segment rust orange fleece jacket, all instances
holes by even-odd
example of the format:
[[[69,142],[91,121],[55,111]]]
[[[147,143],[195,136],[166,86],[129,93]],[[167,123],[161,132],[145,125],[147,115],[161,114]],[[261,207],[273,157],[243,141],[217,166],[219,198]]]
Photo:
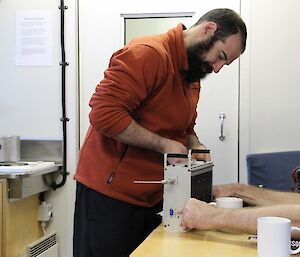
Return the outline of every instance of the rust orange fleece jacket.
[[[163,154],[156,152],[124,144],[112,138],[126,128],[133,119],[141,126],[161,136],[178,141],[187,146],[187,135],[196,135],[193,129],[196,117],[196,106],[199,98],[200,84],[184,85],[182,75],[183,71],[188,69],[187,55],[183,40],[184,25],[180,24],[164,34],[142,37],[135,39],[118,51],[114,53],[110,60],[108,69],[104,72],[104,79],[98,84],[90,102],[91,109],[90,116],[90,126],[84,143],[81,149],[75,179],[85,185],[99,192],[116,199],[136,205],[150,207],[162,200],[162,184],[134,184],[133,180],[163,180]]]

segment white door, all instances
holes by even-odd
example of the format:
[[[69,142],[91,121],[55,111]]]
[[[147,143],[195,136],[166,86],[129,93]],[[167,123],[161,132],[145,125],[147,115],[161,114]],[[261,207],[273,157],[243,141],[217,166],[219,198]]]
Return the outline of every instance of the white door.
[[[205,79],[202,83],[200,100],[197,108],[198,114],[196,126],[196,132],[199,138],[207,147],[211,149],[212,156],[214,163],[213,184],[219,184],[237,182],[239,181],[238,172],[238,136],[239,82],[239,63],[237,60],[229,66],[223,67],[221,71],[217,74],[212,74]]]
[[[201,99],[198,106],[198,115],[196,131],[199,138],[211,151],[214,163],[214,172],[213,179],[215,184],[239,181],[238,180],[238,90],[239,66],[237,61],[228,67],[224,67],[218,74],[209,75],[208,78],[201,82],[202,86],[201,91]],[[162,33],[175,26],[180,22],[187,27],[193,25],[194,21],[193,17],[194,13],[168,13],[159,15],[162,17],[155,17],[155,14],[145,16],[129,14],[123,15],[124,21],[124,44],[133,38],[140,35],[155,34]],[[223,118],[223,124],[221,123]]]

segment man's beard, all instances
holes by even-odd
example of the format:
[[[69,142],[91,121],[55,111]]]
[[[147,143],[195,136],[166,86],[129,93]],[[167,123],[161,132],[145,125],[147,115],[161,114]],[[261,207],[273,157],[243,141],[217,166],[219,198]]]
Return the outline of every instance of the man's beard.
[[[213,36],[205,41],[197,43],[192,46],[187,48],[187,54],[188,58],[189,68],[184,74],[184,81],[188,83],[190,83],[197,82],[206,77],[206,75],[212,72],[212,68],[208,63],[208,62],[203,61],[201,56],[209,50],[211,49],[214,44],[216,40]]]

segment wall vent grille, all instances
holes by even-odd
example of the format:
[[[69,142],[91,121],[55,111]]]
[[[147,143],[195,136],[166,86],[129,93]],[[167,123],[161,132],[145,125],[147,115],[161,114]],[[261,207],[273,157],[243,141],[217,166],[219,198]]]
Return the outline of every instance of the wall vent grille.
[[[27,257],[44,257],[49,256],[54,257],[58,256],[58,249],[57,236],[56,232],[54,232],[44,236],[40,239],[27,246]]]

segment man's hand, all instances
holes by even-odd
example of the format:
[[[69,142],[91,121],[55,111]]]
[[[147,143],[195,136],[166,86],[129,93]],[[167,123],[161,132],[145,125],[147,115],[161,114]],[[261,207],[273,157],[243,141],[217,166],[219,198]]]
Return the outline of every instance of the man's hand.
[[[185,230],[193,229],[193,228],[205,230],[212,229],[216,229],[214,221],[217,217],[219,212],[223,211],[215,207],[202,201],[198,200],[194,198],[190,198],[187,202],[183,210],[178,213],[183,215],[182,216],[181,224]]]
[[[165,139],[164,142],[164,147],[162,152],[165,153],[185,154],[187,154],[188,150],[187,149],[184,145],[179,142],[169,139]],[[173,165],[186,161],[186,159],[184,158],[175,158],[171,157],[173,158],[168,158],[168,162],[172,165]]]
[[[206,150],[207,148],[201,143],[199,141],[197,137],[193,135],[189,135],[188,138],[188,147],[191,149],[202,150]],[[211,161],[212,159],[210,153],[205,154],[199,153],[194,153],[192,156],[193,159],[198,160],[207,161]]]
[[[198,160],[207,161],[211,161],[212,157],[211,159],[211,154],[209,153],[193,153],[192,156],[193,159]],[[200,146],[194,147],[193,148],[193,149],[200,150],[206,150],[207,148],[202,144],[198,145]]]
[[[230,183],[232,184],[217,185],[213,186],[212,192],[214,197],[216,198],[219,197],[233,196],[240,197],[240,194],[237,192],[240,192],[243,185],[238,183]]]

